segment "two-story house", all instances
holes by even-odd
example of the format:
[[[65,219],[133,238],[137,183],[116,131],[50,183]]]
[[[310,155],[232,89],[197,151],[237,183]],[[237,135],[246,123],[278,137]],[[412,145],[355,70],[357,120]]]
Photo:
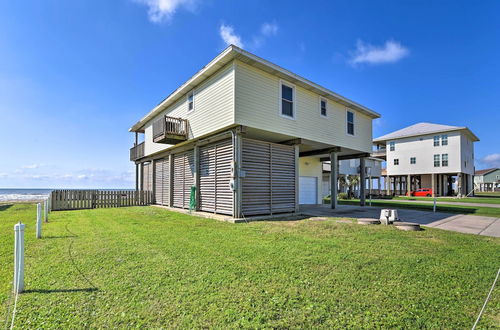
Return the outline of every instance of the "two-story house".
[[[233,218],[299,212],[299,204],[321,204],[322,158],[337,159],[361,158],[361,167],[372,148],[372,122],[379,114],[304,78],[235,46],[231,45],[165,99],[129,129],[136,134],[136,142],[130,152],[131,160],[135,162],[137,188],[154,192],[156,203],[177,208],[194,208],[199,211],[227,214]],[[334,169],[334,180],[338,170]],[[333,208],[337,201],[332,201]]]
[[[387,163],[386,189],[388,194],[406,194],[411,191],[422,188],[432,188],[433,194],[439,196],[458,195],[462,196],[469,194],[473,189],[474,163],[474,143],[480,140],[466,127],[451,126],[428,123],[419,123],[374,139],[374,143],[377,148],[373,155],[378,154],[385,158]]]
[[[476,190],[482,192],[488,191],[493,192],[500,188],[500,168],[488,168],[490,169],[477,170],[475,173],[474,182]]]

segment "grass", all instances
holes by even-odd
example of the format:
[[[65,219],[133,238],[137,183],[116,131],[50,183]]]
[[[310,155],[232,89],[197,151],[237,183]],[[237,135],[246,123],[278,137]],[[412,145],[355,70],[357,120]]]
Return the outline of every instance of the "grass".
[[[331,220],[321,221],[308,220],[273,222],[257,222],[237,225],[175,213],[153,207],[140,207],[52,212],[49,224],[43,224],[43,240],[35,239],[35,206],[26,204],[0,207],[0,318],[0,324],[5,324],[12,303],[11,296],[13,225],[20,220],[26,223],[26,292],[20,296],[15,324],[18,328],[152,328],[168,327],[197,328],[311,328],[315,327],[328,328],[470,328],[478,314],[496,273],[500,256],[500,239],[463,234],[432,229],[418,232],[401,232],[390,226],[363,226]],[[483,329],[500,325],[500,294],[497,286],[480,325]]]
[[[494,204],[500,204],[500,196],[496,197],[485,195],[487,196],[472,197],[460,198],[438,197],[437,200],[439,202],[447,202],[454,203],[458,202],[465,203],[471,203]],[[397,200],[414,200],[431,201],[435,200],[431,197],[414,197],[398,196],[393,198]]]
[[[478,216],[500,217],[500,208],[479,206],[467,206],[450,203],[451,204],[437,204],[436,211],[440,212],[444,212],[475,215]],[[414,209],[426,211],[433,211],[433,204],[428,203],[408,202],[391,202],[391,200],[380,200],[372,199],[372,206]],[[338,203],[348,205],[359,205],[359,199],[353,199],[349,200],[339,200]],[[329,203],[329,199],[325,199],[325,203]],[[366,201],[366,205],[370,205],[368,199]]]

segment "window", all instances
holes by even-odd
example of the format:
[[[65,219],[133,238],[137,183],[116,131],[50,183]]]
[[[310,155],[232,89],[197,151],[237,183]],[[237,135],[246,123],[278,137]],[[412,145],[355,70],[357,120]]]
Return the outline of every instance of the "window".
[[[410,164],[416,164],[416,157],[411,157],[410,160]]]
[[[352,135],[354,135],[354,113],[350,111],[347,111],[347,134]]]
[[[194,91],[190,91],[187,96],[188,106],[188,112],[194,111]]]
[[[448,135],[441,135],[441,145],[444,146],[448,145]]]
[[[320,98],[320,112],[321,116],[326,117],[327,117],[327,100],[322,98]]]
[[[439,167],[440,165],[440,156],[439,154],[435,154],[434,157],[434,167]]]
[[[294,87],[281,83],[281,115],[287,117],[291,118],[295,118],[294,107]]]
[[[394,165],[399,165],[399,159],[394,159]]]
[[[442,154],[442,166],[444,167],[448,166],[448,154]]]
[[[390,149],[390,151],[395,151],[395,142],[391,142],[389,143]]]
[[[440,145],[439,141],[440,137],[438,136],[434,136],[434,146],[438,146]]]

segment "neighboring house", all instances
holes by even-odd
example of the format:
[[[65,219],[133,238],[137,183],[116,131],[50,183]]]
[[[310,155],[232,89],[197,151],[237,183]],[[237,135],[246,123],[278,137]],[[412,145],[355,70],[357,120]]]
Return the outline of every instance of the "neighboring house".
[[[399,194],[403,195],[412,190],[423,188],[432,188],[435,195],[441,196],[454,195],[466,195],[473,190],[474,162],[474,143],[480,140],[466,127],[451,126],[428,123],[419,123],[374,139],[374,143],[377,149],[372,155],[386,159],[387,165],[387,176],[385,182],[387,194]]]
[[[479,170],[475,172],[474,182],[476,191],[484,192],[487,191],[495,191],[500,188],[500,168],[492,168],[488,169]]]
[[[366,194],[379,195],[381,194],[381,182],[382,160],[378,158],[367,158],[365,162],[366,173],[365,180],[366,178],[365,186],[371,191],[367,191]],[[339,161],[339,178],[343,177],[346,178],[353,175],[358,177],[360,174],[360,159],[350,159],[348,160],[343,160]],[[323,197],[330,195],[331,185],[331,180],[330,175],[331,169],[331,165],[329,161],[323,163],[323,179],[322,183],[323,189]],[[339,179],[338,188],[339,192],[347,192],[349,188],[348,185],[342,184]],[[355,196],[359,198],[360,190],[360,183],[351,188]]]
[[[137,188],[154,191],[156,203],[179,208],[189,208],[192,186],[196,187],[196,210],[224,214],[237,218],[249,216],[296,212],[300,203],[321,204],[322,159],[345,159],[368,156],[372,148],[372,120],[379,117],[378,113],[237,47],[231,45],[130,128],[136,135],[136,142],[130,152],[131,160],[135,162]],[[139,143],[139,137],[143,135],[144,142]]]

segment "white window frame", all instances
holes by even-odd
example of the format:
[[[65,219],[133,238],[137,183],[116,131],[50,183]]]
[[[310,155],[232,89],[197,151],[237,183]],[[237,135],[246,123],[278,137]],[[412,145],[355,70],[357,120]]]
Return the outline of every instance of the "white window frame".
[[[399,158],[395,158],[393,161],[393,165],[395,166],[399,166]]]
[[[295,120],[296,118],[296,87],[295,85],[283,80],[279,80],[279,115],[284,118],[290,119],[291,120]],[[293,97],[292,104],[292,110],[293,116],[284,115],[282,111],[282,87],[283,85],[287,87],[292,88]]]
[[[443,154],[441,154],[441,167],[448,167],[449,163],[449,157],[447,153]],[[446,165],[444,164],[445,160],[444,161],[444,156],[446,156]],[[466,160],[465,163],[466,164]],[[464,166],[466,167],[466,165]]]
[[[189,91],[186,96],[187,104],[187,113],[189,114],[195,111],[195,93],[194,88],[193,90]],[[193,107],[190,111],[189,106],[189,98],[191,94],[193,98],[192,104],[193,102]]]
[[[319,99],[319,112],[321,117],[324,118],[328,118],[329,109],[328,104],[328,100],[325,98],[320,96]],[[324,116],[322,113],[321,102],[324,101],[325,103],[325,107],[326,113]]]
[[[411,165],[415,165],[416,163],[416,157],[410,157],[410,163]],[[414,160],[414,162],[411,161]]]
[[[442,134],[441,137],[441,146],[447,146],[448,144],[448,134]],[[443,142],[446,141],[446,143]]]
[[[395,143],[396,142],[393,141],[389,142],[389,151],[395,151]]]
[[[440,137],[439,135],[435,135],[434,137],[433,135],[433,146],[435,147],[439,147],[440,145]],[[437,141],[437,145],[436,143]]]
[[[433,157],[433,163],[434,167],[441,167],[441,155],[439,154],[434,154]]]
[[[346,113],[345,111],[346,117],[345,116],[346,120],[346,134],[349,136],[356,136],[356,131],[355,127],[356,119],[356,115],[354,111],[348,108],[346,108]],[[354,133],[352,134],[351,135],[348,131],[348,114],[350,111],[353,115],[353,129]]]

